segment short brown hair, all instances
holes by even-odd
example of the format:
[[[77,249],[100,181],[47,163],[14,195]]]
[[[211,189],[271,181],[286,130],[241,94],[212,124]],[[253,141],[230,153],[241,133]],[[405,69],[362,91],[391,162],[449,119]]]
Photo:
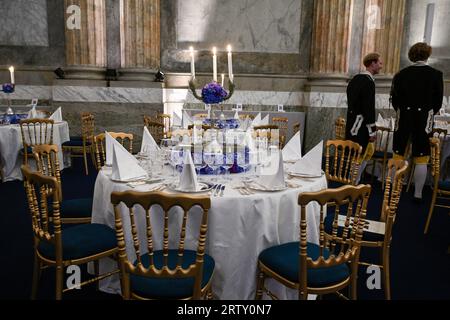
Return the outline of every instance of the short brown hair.
[[[373,62],[377,62],[379,59],[381,54],[374,52],[366,55],[363,60],[363,63],[365,67],[369,67],[372,63]]]
[[[420,42],[415,44],[410,48],[410,49],[408,53],[408,57],[411,62],[424,61],[426,61],[431,55],[432,51],[432,47],[427,44],[427,43]]]

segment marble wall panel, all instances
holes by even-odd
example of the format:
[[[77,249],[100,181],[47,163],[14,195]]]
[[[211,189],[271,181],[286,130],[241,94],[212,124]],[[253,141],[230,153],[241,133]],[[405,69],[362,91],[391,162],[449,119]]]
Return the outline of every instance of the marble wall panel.
[[[0,17],[2,17],[0,37],[0,45],[15,46],[48,46],[49,42],[48,35],[47,12],[47,5],[46,0],[17,0],[13,1],[2,1],[0,7]]]

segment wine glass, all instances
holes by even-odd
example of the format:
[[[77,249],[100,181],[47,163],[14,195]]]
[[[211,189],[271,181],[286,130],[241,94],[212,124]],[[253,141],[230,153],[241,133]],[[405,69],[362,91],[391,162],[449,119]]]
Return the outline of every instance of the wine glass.
[[[183,161],[182,154],[182,149],[178,148],[179,147],[174,147],[171,151],[171,156],[170,158],[173,169],[173,177],[175,178],[176,176],[177,166],[181,165]]]
[[[235,157],[234,150],[234,145],[229,145],[227,144],[224,150],[223,157],[223,162],[222,166],[225,170],[225,176],[226,176],[224,180],[229,181],[231,181],[230,175],[230,171],[229,170],[233,167],[234,163],[234,155]]]

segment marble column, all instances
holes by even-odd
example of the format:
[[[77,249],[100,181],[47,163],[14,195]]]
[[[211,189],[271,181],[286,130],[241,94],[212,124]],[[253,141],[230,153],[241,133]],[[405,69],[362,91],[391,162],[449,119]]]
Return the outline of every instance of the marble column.
[[[160,0],[121,0],[121,62],[120,79],[135,80],[153,80],[153,74],[159,69],[160,63]]]
[[[105,0],[65,0],[65,35],[66,39],[65,43],[66,59],[66,74],[68,78],[77,79],[104,79],[104,70],[106,66],[106,28],[105,5]]]
[[[353,0],[315,0],[314,5],[313,32],[311,51],[311,66],[310,70],[313,76],[316,74],[323,73],[338,75],[345,75],[348,71],[348,62],[350,42],[351,18],[353,4]]]
[[[393,75],[400,69],[400,58],[402,45],[404,21],[405,15],[406,0],[366,0],[365,4],[364,29],[363,35],[362,58],[369,52],[377,52],[381,54],[384,64],[383,68],[381,72],[385,75]]]

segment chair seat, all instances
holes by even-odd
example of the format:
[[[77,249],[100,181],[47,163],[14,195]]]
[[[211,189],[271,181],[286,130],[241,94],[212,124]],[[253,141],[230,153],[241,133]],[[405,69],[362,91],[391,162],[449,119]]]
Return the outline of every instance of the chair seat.
[[[69,141],[65,142],[61,145],[64,147],[83,147],[83,140],[71,140]],[[89,146],[90,144],[90,142],[86,141],[86,146]]]
[[[274,272],[290,281],[298,283],[299,281],[299,242],[291,242],[266,249],[259,254],[259,259],[263,264]],[[314,268],[308,268],[307,275],[308,287],[312,287],[319,288],[333,285],[341,282],[347,279],[350,275],[350,270],[346,264],[341,264],[330,267]],[[318,245],[311,243],[307,243],[307,255],[314,260],[318,259],[320,252],[320,248]],[[327,258],[331,255],[328,250],[324,248],[324,257]]]
[[[102,224],[84,224],[62,229],[63,260],[77,259],[101,253],[115,248],[117,245],[116,235],[114,230],[107,226]],[[55,258],[55,248],[54,244],[46,241],[41,241],[38,247],[38,251],[46,258],[54,260]]]
[[[439,181],[438,187],[440,190],[449,191],[450,191],[450,181]]]
[[[382,234],[370,232],[366,230],[363,231],[363,236],[362,240],[365,241],[371,241],[376,242],[383,241],[384,239],[384,235]],[[324,221],[325,232],[328,234],[332,234],[332,226],[334,217],[334,212],[333,208],[330,208],[333,213],[333,214],[327,214],[327,215]],[[342,227],[338,227],[338,231],[337,236],[342,235],[343,228]]]
[[[70,139],[72,141],[81,141],[83,139],[82,136],[71,136]]]
[[[92,213],[93,199],[91,198],[82,198],[78,199],[65,200],[61,202],[61,218],[82,218],[91,217]]]
[[[131,274],[130,275],[131,291],[141,297],[155,299],[179,299],[191,297],[193,294],[194,278],[153,278]],[[201,285],[203,289],[209,282],[214,272],[215,262],[211,256],[204,254],[203,276]],[[190,265],[195,263],[196,255],[196,251],[189,250],[185,250],[182,266],[186,268]],[[169,268],[174,269],[178,260],[178,250],[169,250],[169,257],[168,262]],[[154,263],[156,268],[160,269],[163,265],[163,257],[162,250],[154,251]],[[141,257],[142,263],[147,269],[150,264],[149,256],[146,254]],[[137,266],[137,261],[133,264]]]

